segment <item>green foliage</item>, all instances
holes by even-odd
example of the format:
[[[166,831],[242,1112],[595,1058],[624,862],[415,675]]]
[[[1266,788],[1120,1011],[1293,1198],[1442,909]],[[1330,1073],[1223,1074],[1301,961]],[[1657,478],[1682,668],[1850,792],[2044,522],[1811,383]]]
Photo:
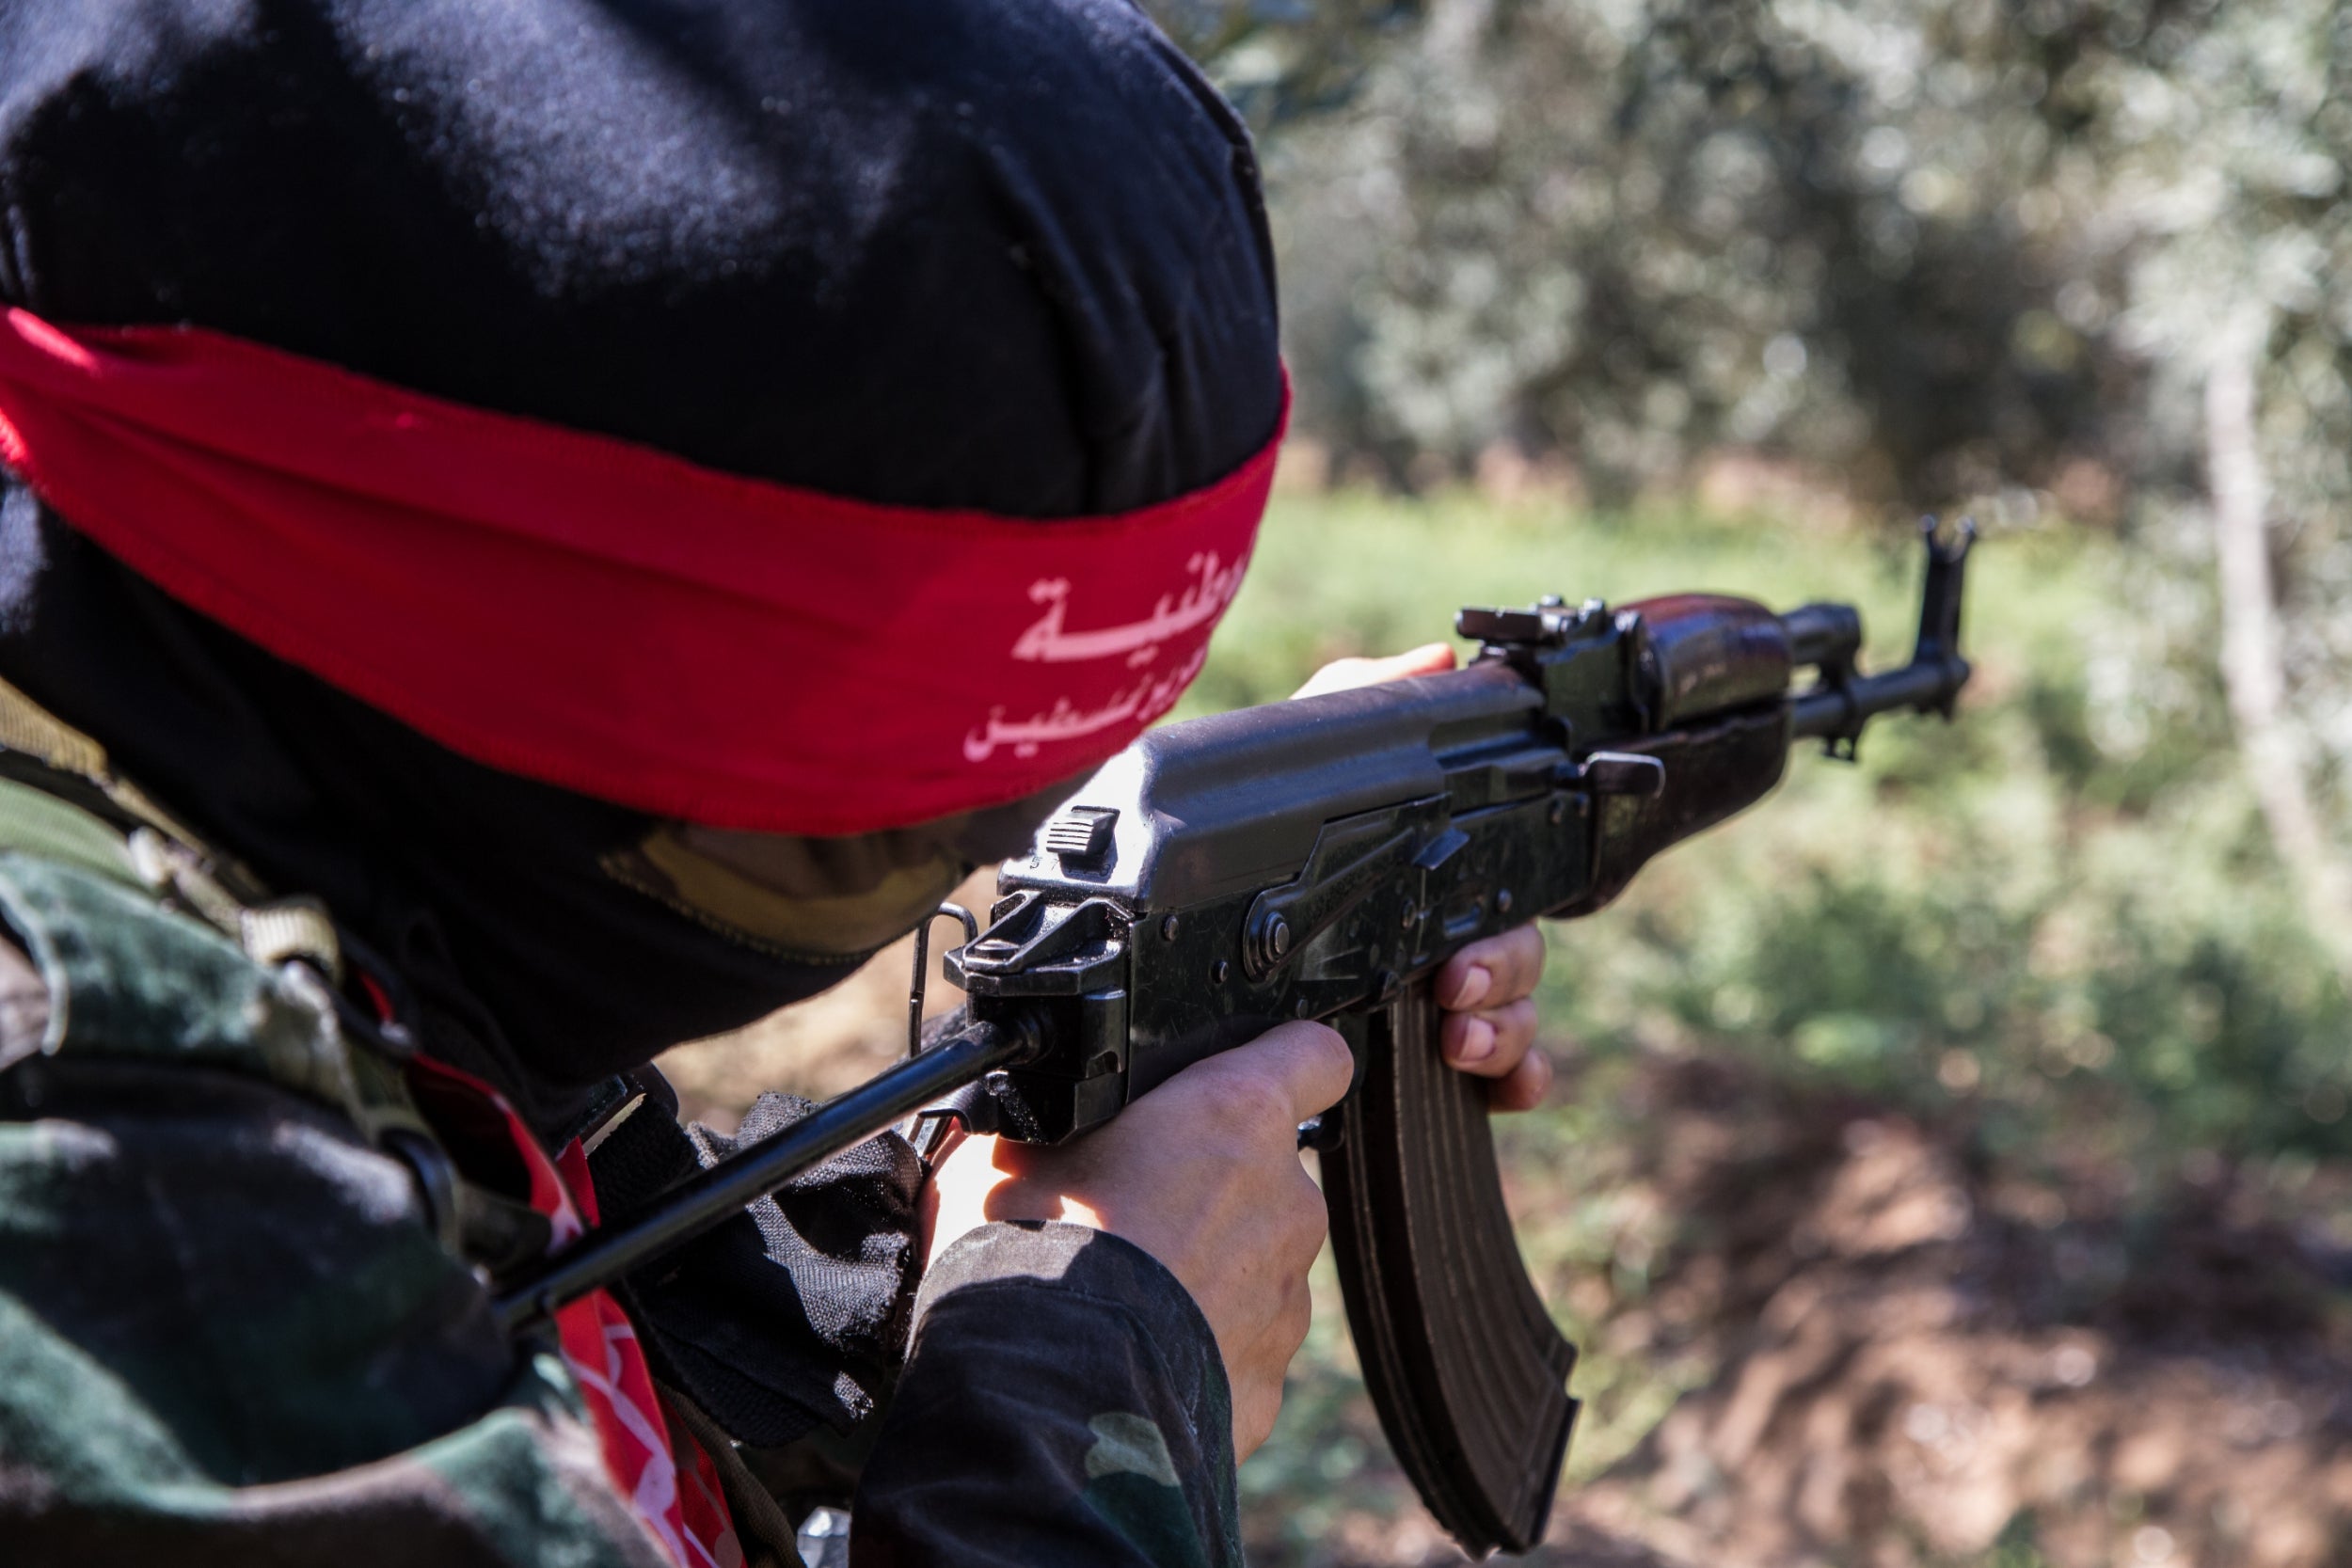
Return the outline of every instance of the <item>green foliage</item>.
[[[1341,437],[1458,456],[1498,438],[1571,452],[1605,495],[1678,478],[1695,456],[1723,442],[1772,446],[1850,469],[1918,503],[2049,479],[2066,455],[2100,450],[2100,422],[2132,369],[2103,333],[2120,286],[2116,238],[2066,221],[2082,180],[2074,161],[2093,84],[2148,26],[2131,5],[1809,0],[1450,0],[1435,7],[1414,47],[1389,53],[1349,112],[1293,139],[1275,165],[1295,294],[1347,320],[1325,343],[1305,322],[1306,380],[1335,377],[1356,390]],[[1337,269],[1352,276],[1325,299],[1306,274]]]
[[[1610,1302],[1641,1302],[1676,1219],[1626,1207],[1614,1164],[1644,1135],[1605,1090],[1660,1053],[1739,1053],[1783,1085],[1894,1103],[1972,1131],[1979,1157],[2014,1176],[2058,1165],[2114,1178],[2128,1208],[2228,1164],[2265,1165],[2280,1191],[2352,1148],[2352,1020],[2340,930],[2318,927],[2249,791],[2219,673],[2208,466],[2220,425],[2203,399],[2216,364],[2249,365],[2293,748],[2338,856],[2352,818],[2352,10],[2332,0],[1305,0],[1286,20],[1256,0],[1162,0],[1222,19],[1214,69],[1252,95],[1280,256],[1297,423],[1348,476],[1419,494],[1409,504],[1354,489],[1279,504],[1194,709],[1278,698],[1324,658],[1428,641],[1461,604],[1703,589],[1862,603],[1884,661],[1899,657],[1915,601],[1909,537],[1693,509],[1730,452],[1829,502],[1975,511],[2005,529],[1974,567],[1970,644],[1980,669],[1961,725],[1886,725],[1851,768],[1799,757],[1774,800],[1652,865],[1615,908],[1555,932],[1543,1015],[1590,1098],[1518,1119],[1500,1136],[1528,1259],[1585,1349],[1580,1472],[1623,1453],[1703,1368],[1582,1320],[1572,1281],[1606,1278]],[[1393,1487],[1327,1298],[1279,1439],[1243,1478],[1250,1497],[1283,1499],[1274,1560],[1349,1561],[1326,1527]],[[1603,511],[1482,500],[1454,483],[1528,465]],[[2033,1518],[2022,1514],[1983,1561],[2029,1568],[2045,1560]]]
[[[1994,539],[1973,563],[1968,641],[1980,672],[1960,724],[1888,722],[1870,733],[1858,767],[1797,755],[1778,794],[1744,817],[1661,858],[1610,911],[1555,930],[1546,1020],[1589,1053],[1701,1044],[1750,1053],[1784,1071],[1941,1111],[1964,1104],[2002,1148],[2045,1145],[2155,1164],[2200,1148],[2235,1158],[2352,1152],[2352,1064],[2339,1048],[2352,1027],[2352,1006],[2269,849],[2205,690],[2199,723],[2145,724],[2131,694],[2102,686],[2100,662],[2134,638],[2135,608],[2111,594],[2123,546],[2050,531]],[[1278,501],[1243,592],[1191,702],[1201,709],[1278,698],[1326,657],[1417,644],[1443,633],[1458,605],[1707,589],[1743,593],[1781,607],[1825,596],[1862,604],[1878,661],[1899,659],[1915,613],[1915,560],[1908,529],[1871,538],[1721,522],[1668,509],[1571,517],[1448,491],[1410,504],[1357,493]]]
[[[2122,571],[2177,612],[2137,657],[2091,675],[2159,708],[2209,665],[2201,390],[2217,351],[2251,342],[2291,689],[2323,797],[2343,815],[2352,746],[2352,15],[2333,0],[2228,6],[2203,0],[1432,0],[1423,21],[1379,49],[1345,104],[1275,139],[1266,150],[1302,428],[1398,480],[1460,471],[1482,451],[1512,448],[1567,460],[1604,501],[1682,488],[1725,447],[1774,451],[1879,504],[1959,506],[2019,519],[2063,511],[2130,524],[2137,551]]]
[[[2352,207],[2344,202],[2352,150],[2352,15],[2331,0],[2282,0],[2276,5],[2217,8],[2174,36],[2169,51],[2103,77],[2095,104],[2102,193],[2093,221],[2131,237],[2127,295],[2112,335],[2151,367],[2147,396],[2132,410],[2143,420],[2142,504],[2153,544],[2168,544],[2153,524],[2195,529],[2202,522],[2199,431],[2201,385],[2216,358],[2243,341],[2252,351],[2260,412],[2258,437],[2280,583],[2285,664],[2313,748],[2339,777],[2352,760],[2352,619],[2340,611],[2352,585]]]
[[[1576,1060],[1578,1093],[1499,1127],[1522,1252],[1582,1354],[1574,1389],[1585,1402],[1569,1479],[1590,1478],[1628,1452],[1711,1367],[1699,1347],[1615,1332],[1629,1304],[1654,1323],[1669,1315],[1648,1274],[1683,1238],[1684,1217],[1645,1207],[1627,1164],[1664,1133],[1624,1119],[1637,1054],[1737,1053],[1785,1083],[1857,1093],[1974,1129],[1980,1158],[2012,1172],[2121,1167],[2124,1189],[2154,1196],[2191,1165],[2268,1162],[2281,1175],[2352,1151],[2352,1008],[2259,829],[2208,684],[2171,694],[2180,715],[2152,719],[2144,695],[2102,674],[2105,662],[2139,646],[2141,608],[2115,592],[2131,552],[2115,539],[2054,529],[1994,538],[1973,562],[1967,645],[1979,672],[1958,724],[1893,721],[1871,731],[1855,767],[1798,755],[1775,797],[1650,865],[1614,908],[1549,931],[1552,950],[1540,1004],[1548,1043]],[[1901,658],[1915,611],[1915,546],[1908,528],[1867,535],[1661,508],[1588,515],[1444,490],[1412,501],[1358,492],[1279,499],[1190,710],[1280,698],[1326,657],[1389,651],[1441,636],[1458,605],[1713,589],[1784,606],[1820,597],[1862,606],[1875,665]],[[1406,1499],[1364,1402],[1327,1266],[1316,1275],[1318,1314],[1274,1440],[1242,1472],[1257,1560],[1303,1565],[1347,1562],[1349,1523],[1393,1515]],[[2020,1518],[1982,1561],[2028,1568],[2042,1561],[2031,1518]]]

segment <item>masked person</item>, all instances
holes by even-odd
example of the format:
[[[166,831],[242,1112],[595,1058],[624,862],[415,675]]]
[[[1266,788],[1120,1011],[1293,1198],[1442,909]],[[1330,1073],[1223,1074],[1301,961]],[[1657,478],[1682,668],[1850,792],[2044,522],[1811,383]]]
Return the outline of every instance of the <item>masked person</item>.
[[[1296,1024],[1180,1076],[1069,1149],[966,1145],[931,1180],[895,1136],[861,1146],[683,1251],[512,1339],[490,1320],[485,1280],[643,1202],[730,1144],[675,1123],[650,1057],[818,991],[922,918],[970,867],[1015,848],[1064,789],[1175,701],[1250,549],[1284,413],[1269,250],[1248,138],[1192,68],[1120,0],[909,0],[872,4],[0,2],[0,1535],[13,1562],[710,1563],[791,1559],[790,1524],[746,1457],[869,1422],[853,1549],[861,1563],[1235,1561],[1233,1462],[1269,1428],[1322,1221],[1291,1127],[1344,1092],[1349,1064],[1329,1031]],[[1519,1104],[1544,1086],[1526,998],[1541,950],[1520,933],[1456,961],[1446,1049]],[[1145,622],[1149,658],[1061,657],[1060,631]],[[1335,682],[1434,667],[1443,651],[1328,675]],[[742,1135],[783,1126],[805,1106],[769,1096]]]

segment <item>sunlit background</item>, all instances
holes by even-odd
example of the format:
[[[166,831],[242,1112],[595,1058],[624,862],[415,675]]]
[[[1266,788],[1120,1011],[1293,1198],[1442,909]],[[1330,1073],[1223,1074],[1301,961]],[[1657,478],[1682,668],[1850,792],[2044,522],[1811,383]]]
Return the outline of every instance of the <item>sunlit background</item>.
[[[2352,1558],[2352,14],[2332,4],[1611,0],[1158,0],[1155,8],[1257,128],[1283,273],[1297,425],[1257,561],[1186,713],[1279,698],[1324,658],[1429,641],[1459,605],[1704,589],[1862,605],[1880,660],[1899,658],[1916,604],[1915,514],[1972,514],[1984,527],[1965,634],[1979,672],[1958,721],[1874,729],[1856,767],[1803,757],[1773,800],[1653,867],[1615,908],[1553,933],[1544,1018],[1564,1071],[1550,1103],[1503,1132],[1505,1171],[1529,1264],[1584,1356],[1573,1387],[1586,1401],[1546,1562],[1601,1565],[2328,1565]],[[1359,1386],[1328,1271],[1279,1433],[1243,1473],[1252,1560],[1268,1565],[1458,1562],[1391,1465]],[[691,1101],[722,1116],[765,1085],[833,1090],[884,1063],[902,1041],[906,953],[896,950],[834,997],[667,1060]]]

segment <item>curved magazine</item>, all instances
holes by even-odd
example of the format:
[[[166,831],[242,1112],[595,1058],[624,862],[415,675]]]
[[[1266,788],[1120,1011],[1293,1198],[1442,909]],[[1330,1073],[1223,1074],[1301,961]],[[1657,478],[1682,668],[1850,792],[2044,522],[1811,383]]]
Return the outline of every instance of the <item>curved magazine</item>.
[[[1470,1554],[1527,1551],[1542,1539],[1577,1406],[1565,1389],[1577,1352],[1556,1330],[1525,1272],[1503,1203],[1487,1121],[1485,1081],[1447,1068],[1438,1050],[1438,1011],[1424,979],[1370,1021],[1361,1086],[1348,1102],[1341,1148],[1323,1155],[1324,1186],[1347,1313],[1367,1384],[1391,1446],[1434,1515]]]

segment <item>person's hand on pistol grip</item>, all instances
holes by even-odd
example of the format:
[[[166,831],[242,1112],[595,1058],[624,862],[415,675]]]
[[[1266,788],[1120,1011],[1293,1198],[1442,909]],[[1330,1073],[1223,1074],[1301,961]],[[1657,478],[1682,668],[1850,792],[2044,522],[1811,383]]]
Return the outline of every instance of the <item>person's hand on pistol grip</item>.
[[[1248,1457],[1272,1431],[1289,1362],[1304,1340],[1311,1316],[1306,1275],[1326,1236],[1326,1210],[1297,1151],[1296,1125],[1339,1102],[1352,1081],[1353,1059],[1340,1035],[1320,1023],[1284,1023],[1250,1044],[1194,1064],[1138,1099],[1111,1122],[1062,1147],[1037,1147],[984,1136],[951,1144],[924,1194],[927,1258],[935,1258],[962,1234],[992,1221],[1057,1220],[1098,1227],[1145,1248],[1190,1291],[1216,1337],[1232,1386],[1236,1458]],[[1535,1049],[1533,995],[1546,956],[1542,937],[1531,925],[1470,944],[1448,961],[1435,978],[1436,998],[1447,1011],[1439,1043],[1449,1064],[1491,1081],[1490,1101],[1498,1109],[1519,1110],[1537,1104],[1552,1078],[1549,1061]],[[1454,651],[1441,642],[1384,659],[1344,658],[1317,673],[1299,697],[1453,669]]]

